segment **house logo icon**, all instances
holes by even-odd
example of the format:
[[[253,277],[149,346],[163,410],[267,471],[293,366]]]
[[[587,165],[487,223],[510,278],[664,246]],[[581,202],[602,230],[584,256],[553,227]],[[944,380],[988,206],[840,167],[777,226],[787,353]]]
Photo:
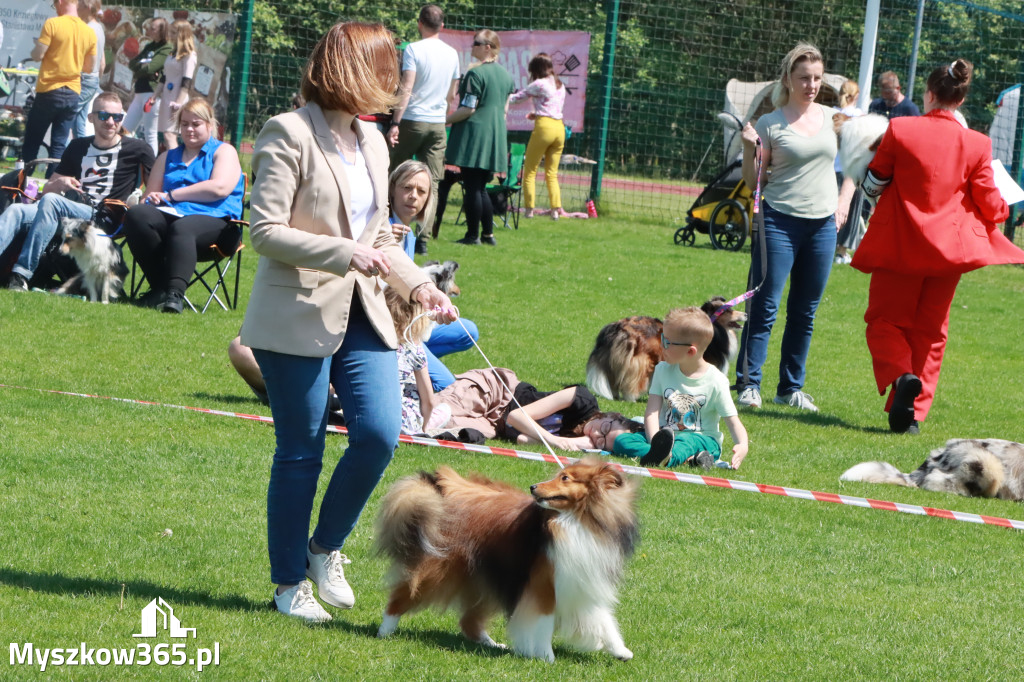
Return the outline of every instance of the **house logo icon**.
[[[162,622],[162,629],[169,631],[170,638],[187,638],[190,632],[194,639],[196,634],[196,628],[183,628],[178,618],[174,615],[172,607],[160,597],[156,597],[141,610],[141,633],[133,634],[132,637],[148,638],[157,636],[158,627]]]

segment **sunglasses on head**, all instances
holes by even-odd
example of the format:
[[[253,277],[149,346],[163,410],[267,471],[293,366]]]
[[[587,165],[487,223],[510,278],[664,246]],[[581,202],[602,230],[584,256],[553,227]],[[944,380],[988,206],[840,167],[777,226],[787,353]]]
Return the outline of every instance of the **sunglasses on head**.
[[[490,43],[479,41],[474,41],[473,44],[474,47],[485,46],[491,47]]]
[[[100,121],[105,122],[111,119],[115,122],[118,123],[122,122],[125,116],[125,113],[112,113],[104,111],[99,111],[95,113],[97,117]]]
[[[668,349],[672,346],[676,346],[695,347],[695,345],[690,343],[680,342],[675,342],[667,340],[663,334],[661,338],[663,348]]]

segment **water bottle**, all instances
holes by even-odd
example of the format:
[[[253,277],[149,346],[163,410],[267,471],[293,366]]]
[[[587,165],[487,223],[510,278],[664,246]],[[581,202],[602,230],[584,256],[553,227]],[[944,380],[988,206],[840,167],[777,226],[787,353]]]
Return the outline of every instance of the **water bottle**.
[[[597,218],[598,216],[596,207],[595,203],[592,199],[588,199],[586,206],[588,218]]]

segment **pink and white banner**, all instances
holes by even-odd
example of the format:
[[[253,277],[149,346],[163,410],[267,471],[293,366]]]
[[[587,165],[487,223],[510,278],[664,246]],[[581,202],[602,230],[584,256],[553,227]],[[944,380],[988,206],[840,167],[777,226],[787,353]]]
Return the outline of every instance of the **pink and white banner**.
[[[501,46],[498,61],[512,77],[518,90],[525,88],[530,82],[528,65],[531,58],[538,53],[544,52],[550,55],[554,64],[555,72],[567,89],[567,95],[563,113],[565,123],[576,133],[583,131],[586,90],[589,56],[590,34],[586,32],[568,31],[523,31],[499,31]],[[442,29],[441,39],[459,52],[461,70],[464,74],[472,60],[471,53],[474,33],[469,31],[457,31]],[[507,126],[509,130],[533,130],[533,122],[525,116],[534,109],[530,99],[511,106],[507,116]]]

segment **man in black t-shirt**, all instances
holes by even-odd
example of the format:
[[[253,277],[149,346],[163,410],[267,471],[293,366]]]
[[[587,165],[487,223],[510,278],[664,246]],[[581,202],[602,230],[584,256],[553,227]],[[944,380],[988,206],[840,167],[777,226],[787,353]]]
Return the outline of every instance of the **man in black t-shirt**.
[[[101,93],[94,101],[90,119],[95,129],[95,136],[76,139],[68,145],[55,172],[44,186],[38,201],[32,204],[14,203],[0,215],[0,252],[4,252],[18,236],[25,235],[25,241],[8,283],[9,289],[26,290],[43,252],[60,229],[61,218],[93,219],[95,206],[99,206],[104,199],[125,200],[148,174],[154,162],[153,150],[144,141],[119,135],[124,115],[123,106],[118,96],[112,93]],[[88,198],[92,205],[66,198],[63,194],[82,193]]]

